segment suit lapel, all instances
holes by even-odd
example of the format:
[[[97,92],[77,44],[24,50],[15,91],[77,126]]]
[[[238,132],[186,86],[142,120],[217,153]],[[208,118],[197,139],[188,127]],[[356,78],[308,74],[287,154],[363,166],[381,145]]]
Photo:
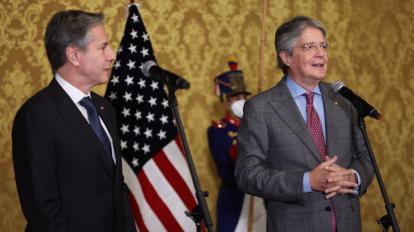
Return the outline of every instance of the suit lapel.
[[[283,78],[275,87],[273,91],[272,97],[269,103],[274,110],[279,116],[286,124],[298,137],[305,145],[310,151],[313,157],[320,163],[320,155],[318,150],[315,144],[303,118],[300,113],[298,108],[288,88],[285,83],[285,78]]]
[[[340,107],[339,106],[338,95],[331,91],[330,86],[325,83],[321,83],[320,88],[322,93],[324,106],[325,116],[326,134],[327,142],[328,156],[339,155],[338,151],[334,149],[339,146],[337,146],[337,136],[336,138],[337,132],[334,126],[335,123],[341,123],[335,121],[339,112]]]
[[[119,139],[117,131],[118,129],[116,125],[116,122],[112,119],[114,118],[111,106],[108,105],[107,102],[103,101],[102,98],[93,93],[90,95],[92,96],[92,100],[94,103],[97,109],[98,113],[105,125],[108,130],[108,131],[111,136],[113,144],[115,154],[116,164],[117,165],[121,162],[120,159],[120,153],[121,155],[120,147],[116,145],[119,144]]]
[[[51,94],[52,98],[58,105],[57,110],[64,120],[65,120],[78,132],[80,137],[92,148],[93,152],[102,163],[109,176],[113,176],[113,169],[110,162],[108,162],[107,156],[102,154],[106,153],[105,152],[99,140],[96,136],[92,129],[71,99],[64,91],[56,81],[54,78],[49,86],[49,91]]]
[[[103,100],[103,98],[91,92],[92,99],[97,109],[98,113],[105,125],[112,139],[114,150],[116,163],[114,168],[115,172],[115,185],[117,186],[123,183],[122,178],[122,171],[121,150],[119,144],[119,139],[117,131],[118,130],[114,115],[112,110],[113,110],[112,106],[108,104],[108,102]],[[114,164],[111,159],[111,168]]]

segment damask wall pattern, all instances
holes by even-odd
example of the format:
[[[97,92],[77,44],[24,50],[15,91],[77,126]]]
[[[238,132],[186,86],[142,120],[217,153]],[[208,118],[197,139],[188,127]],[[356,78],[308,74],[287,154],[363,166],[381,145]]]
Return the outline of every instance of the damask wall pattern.
[[[414,0],[345,0],[341,1],[329,0],[268,0],[264,42],[264,89],[271,87],[280,79],[282,73],[275,68],[274,37],[275,28],[284,20],[295,15],[306,15],[320,19],[328,30],[328,39],[330,43],[328,81],[341,80],[375,106],[384,116],[382,121],[366,120],[372,146],[391,200],[397,205],[396,214],[402,231],[411,231],[414,225],[414,187],[412,179],[414,175],[413,134],[414,129],[412,100],[414,96],[414,39]],[[160,65],[187,78],[192,84],[191,90],[177,92],[180,109],[193,156],[203,189],[209,191],[210,195],[207,200],[213,218],[215,218],[215,204],[219,182],[214,164],[207,145],[206,130],[212,119],[220,119],[224,112],[223,107],[213,92],[213,77],[226,70],[226,61],[229,56],[236,57],[245,76],[249,90],[255,93],[258,82],[262,7],[262,0],[140,0],[141,12]],[[103,11],[106,15],[106,25],[112,47],[116,49],[122,36],[126,15],[125,6],[130,1],[93,0],[65,1],[47,0],[0,0],[0,160],[0,231],[23,231],[25,221],[20,209],[14,179],[11,151],[11,126],[18,107],[29,97],[48,84],[52,77],[43,44],[43,34],[48,20],[55,11],[66,9],[82,9],[88,11]],[[385,214],[384,204],[375,179],[366,195],[361,198],[362,205],[363,231],[380,231],[375,219]],[[105,85],[94,89],[101,94],[105,92]]]

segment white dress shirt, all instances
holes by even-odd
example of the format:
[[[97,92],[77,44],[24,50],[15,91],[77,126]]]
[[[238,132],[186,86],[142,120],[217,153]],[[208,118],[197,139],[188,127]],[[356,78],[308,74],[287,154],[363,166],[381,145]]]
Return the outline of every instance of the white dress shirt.
[[[81,113],[87,121],[89,124],[89,121],[87,111],[79,102],[81,100],[85,97],[91,97],[90,92],[87,94],[85,94],[77,88],[72,85],[61,77],[58,73],[55,73],[55,78],[58,83],[64,90],[75,104]],[[116,162],[112,138],[109,133],[104,123],[100,117],[99,116],[100,122],[101,124],[110,141],[111,147],[111,155],[114,162],[115,164]]]

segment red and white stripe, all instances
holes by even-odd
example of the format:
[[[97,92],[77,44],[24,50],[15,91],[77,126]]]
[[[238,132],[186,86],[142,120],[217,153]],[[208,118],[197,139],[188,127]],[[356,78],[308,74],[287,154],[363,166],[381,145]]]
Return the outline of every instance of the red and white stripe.
[[[196,205],[195,192],[193,184],[186,160],[180,147],[178,146],[179,140],[176,139],[167,144],[164,148],[145,164],[142,170],[137,175],[125,160],[122,160],[123,170],[125,181],[131,191],[130,199],[138,230],[142,231],[196,231],[195,223],[191,219],[185,215],[184,211],[191,211]]]

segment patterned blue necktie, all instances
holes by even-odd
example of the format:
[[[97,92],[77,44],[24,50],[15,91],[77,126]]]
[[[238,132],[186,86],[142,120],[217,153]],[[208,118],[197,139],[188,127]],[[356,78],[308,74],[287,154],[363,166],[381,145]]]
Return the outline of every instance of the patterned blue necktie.
[[[87,111],[89,122],[93,130],[103,146],[104,149],[111,161],[113,161],[110,141],[102,126],[100,122],[99,116],[96,109],[95,105],[94,105],[89,97],[84,97],[83,99],[78,102],[87,110]]]

